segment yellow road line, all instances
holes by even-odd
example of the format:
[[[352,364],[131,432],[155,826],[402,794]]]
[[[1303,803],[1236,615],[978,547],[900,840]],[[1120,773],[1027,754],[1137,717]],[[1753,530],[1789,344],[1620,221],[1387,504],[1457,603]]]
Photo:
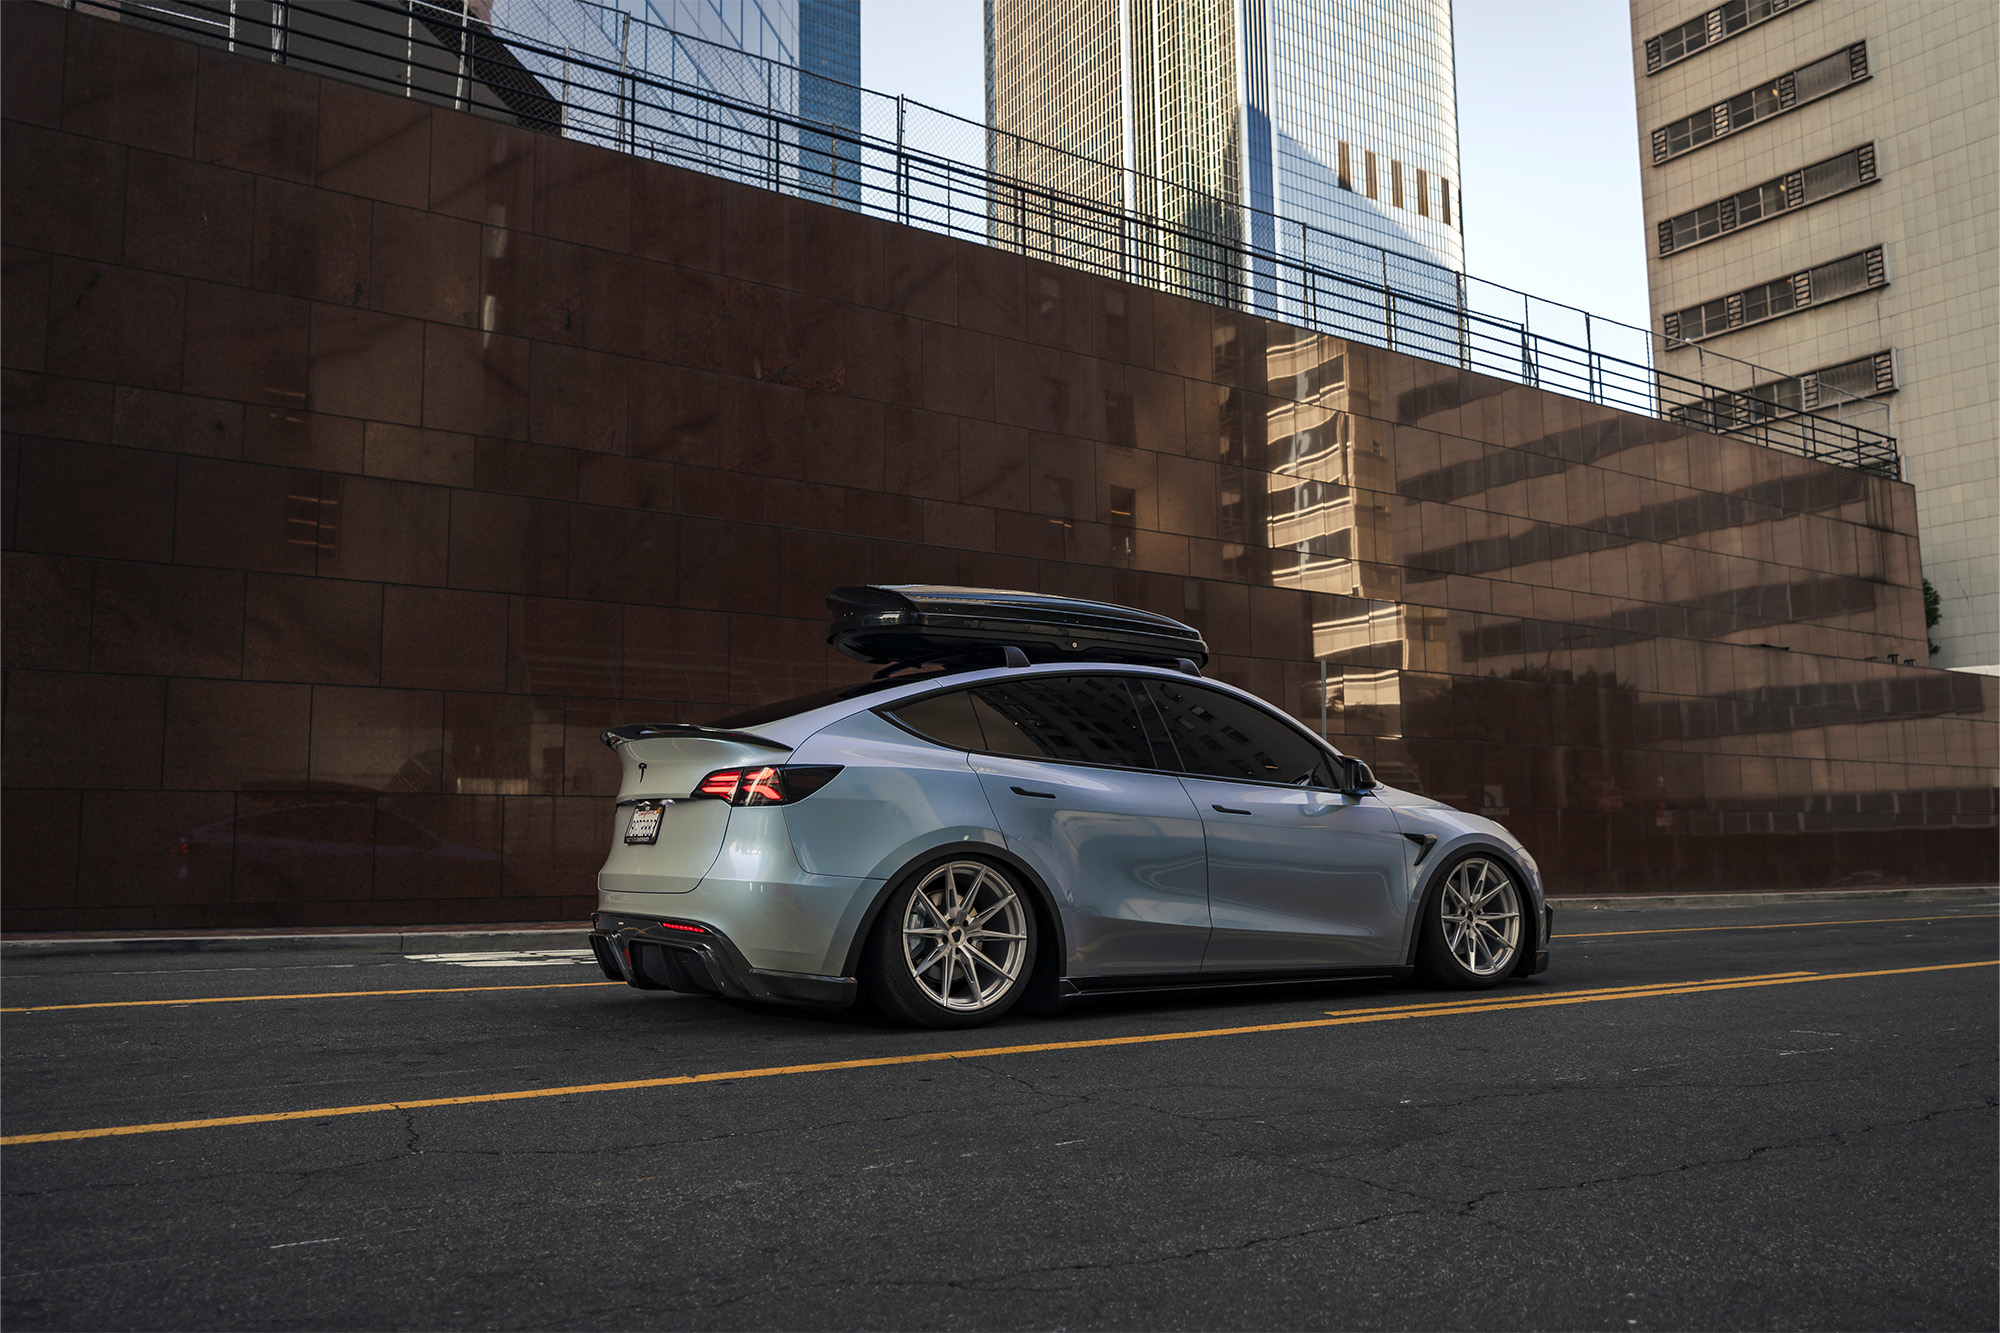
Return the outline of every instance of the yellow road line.
[[[1414,1018],[1432,1017],[1735,989],[1914,974],[1995,966],[2000,959],[1974,962],[1846,973],[1777,975],[1668,985],[1663,989],[1627,989],[1591,994],[1576,992],[1512,1001],[1475,1001],[1352,1011],[1324,1018],[1224,1028],[912,1054],[526,1090],[368,1104],[0,1137],[0,1147],[325,1118],[368,1113],[527,1100],[805,1074],[1062,1051],[1119,1047],[1207,1038],[1293,1031]]]
[[[1695,933],[1721,931],[1767,930],[1799,927],[1904,922],[1926,922],[1949,919],[2000,919],[1994,913],[1974,913],[1970,914],[1938,914],[1933,916],[1800,922],[1748,925],[1670,928],[1629,931],[1612,931],[1565,933],[1556,935],[1554,939],[1571,939],[1660,934],[1665,933]]]
[[[266,1000],[291,1000],[358,997],[554,989],[600,986],[622,986],[626,983],[605,980],[579,983],[554,983],[381,990],[372,991],[280,994],[124,1001],[31,1006],[0,1009],[0,1013],[44,1012],[48,1011],[232,1003]]]
[[[369,991],[281,994],[101,1002],[0,1008],[0,1014],[137,1007],[153,1007],[262,1001],[411,995],[618,986],[626,983],[610,981],[524,985],[402,989]],[[1735,926],[1672,928],[1632,931],[1584,932],[1556,935],[1556,940],[1717,931],[1764,930],[1809,926],[1931,921],[1945,919],[2000,919],[1993,914],[1979,913],[1905,918],[1889,918]],[[1634,988],[1612,988],[1621,991]]]

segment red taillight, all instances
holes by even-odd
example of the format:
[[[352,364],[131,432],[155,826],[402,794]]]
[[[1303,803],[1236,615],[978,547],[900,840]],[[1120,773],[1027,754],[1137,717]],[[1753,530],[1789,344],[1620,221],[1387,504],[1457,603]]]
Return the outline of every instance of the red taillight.
[[[808,767],[766,766],[761,768],[720,770],[707,775],[697,787],[694,794],[722,799],[736,806],[766,806],[796,802],[816,792],[841,770],[838,766],[814,766]]]
[[[689,933],[708,933],[704,927],[688,924],[666,921],[658,923],[665,929]]]
[[[734,803],[737,789],[742,777],[742,770],[723,770],[711,774],[702,780],[697,789],[698,794],[724,799]]]
[[[184,855],[191,854],[191,844],[186,840],[181,840],[169,845],[169,854]]]

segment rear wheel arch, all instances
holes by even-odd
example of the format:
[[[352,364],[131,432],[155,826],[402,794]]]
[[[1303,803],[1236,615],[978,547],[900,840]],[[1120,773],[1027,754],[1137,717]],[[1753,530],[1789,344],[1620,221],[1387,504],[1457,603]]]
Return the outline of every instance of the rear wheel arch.
[[[1028,889],[1029,904],[1035,915],[1040,942],[1033,969],[1036,979],[1059,977],[1068,954],[1065,929],[1053,895],[1042,877],[1019,856],[992,844],[960,841],[937,847],[917,857],[884,881],[862,916],[848,950],[842,976],[858,976],[863,955],[873,935],[882,910],[899,889],[943,863],[956,860],[990,860],[1021,880]]]

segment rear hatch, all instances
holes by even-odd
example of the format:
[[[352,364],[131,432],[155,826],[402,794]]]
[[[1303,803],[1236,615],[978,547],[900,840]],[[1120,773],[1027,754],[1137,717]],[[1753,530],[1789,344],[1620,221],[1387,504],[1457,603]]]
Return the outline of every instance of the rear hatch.
[[[722,849],[731,811],[729,801],[694,794],[704,778],[717,771],[782,763],[790,751],[786,745],[753,735],[688,725],[624,726],[605,732],[602,739],[618,754],[623,770],[610,852],[599,877],[600,888],[621,893],[682,893],[693,889],[708,872]],[[658,831],[652,842],[627,842],[628,836],[641,835],[656,812]]]

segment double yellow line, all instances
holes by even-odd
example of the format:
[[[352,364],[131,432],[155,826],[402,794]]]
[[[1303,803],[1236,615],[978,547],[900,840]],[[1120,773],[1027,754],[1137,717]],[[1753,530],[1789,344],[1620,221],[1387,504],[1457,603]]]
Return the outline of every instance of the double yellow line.
[[[1480,998],[1369,1009],[1329,1012],[1327,1017],[1270,1024],[934,1052],[513,1091],[41,1133],[0,1136],[0,1145],[11,1146],[338,1117],[371,1113],[528,1100],[883,1067],[1294,1031],[1391,1021],[1844,980],[1938,972],[1995,966],[1999,959],[1973,962],[1829,974],[1797,972],[1567,992],[1516,999]]]

